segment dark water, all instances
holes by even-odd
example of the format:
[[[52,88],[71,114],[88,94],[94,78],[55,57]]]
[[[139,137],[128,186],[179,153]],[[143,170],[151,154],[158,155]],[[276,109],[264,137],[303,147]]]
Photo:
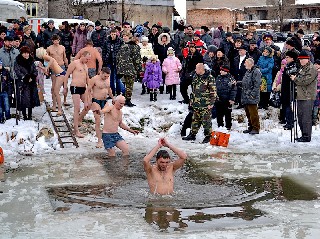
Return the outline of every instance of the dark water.
[[[99,160],[114,183],[107,185],[72,185],[60,187],[51,187],[47,189],[54,212],[83,212],[91,210],[106,210],[111,207],[116,208],[130,207],[139,208],[147,223],[162,231],[199,230],[229,226],[273,223],[264,212],[254,208],[253,204],[257,201],[274,200],[313,200],[319,196],[311,190],[296,183],[289,178],[283,177],[250,178],[235,180],[229,180],[218,176],[214,177],[210,176],[189,161],[175,176],[175,194],[168,196],[157,196],[149,194],[148,186],[142,164],[143,155],[137,155],[131,158],[103,159],[98,155],[92,160]]]

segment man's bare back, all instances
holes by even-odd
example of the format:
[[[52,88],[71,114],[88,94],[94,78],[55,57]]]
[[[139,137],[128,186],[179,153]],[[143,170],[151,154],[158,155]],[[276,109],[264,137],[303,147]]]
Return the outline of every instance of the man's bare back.
[[[97,68],[96,65],[96,61],[100,62],[99,63],[99,66],[98,73],[100,72],[102,64],[102,59],[100,54],[97,49],[96,49],[92,46],[86,46],[78,52],[74,59],[75,60],[80,59],[81,56],[83,52],[89,52],[91,56],[91,59],[86,63],[88,68]]]
[[[54,58],[48,55],[43,55],[43,59],[48,62],[48,67],[52,70],[54,74],[59,74],[63,72],[64,71],[57,62]]]
[[[176,170],[183,166],[187,156],[183,151],[177,148],[171,144],[164,138],[160,138],[157,145],[145,156],[143,161],[144,165],[144,169],[146,173],[149,187],[151,193],[165,195],[174,193],[174,174]],[[168,153],[166,150],[161,150],[157,153],[157,152],[161,147],[167,147],[173,151],[179,158],[172,162]],[[151,165],[150,161],[156,153],[156,164]]]
[[[52,45],[47,48],[48,55],[54,58],[57,62],[59,66],[67,65],[65,51],[65,47],[61,45]]]

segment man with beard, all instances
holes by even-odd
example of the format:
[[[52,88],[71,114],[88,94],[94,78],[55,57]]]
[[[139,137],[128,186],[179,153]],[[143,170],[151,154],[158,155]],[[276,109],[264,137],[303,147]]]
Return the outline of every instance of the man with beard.
[[[186,160],[187,156],[185,152],[177,148],[171,144],[164,138],[160,138],[157,145],[145,156],[143,162],[145,171],[147,175],[148,184],[150,189],[150,192],[154,194],[166,195],[174,193],[174,175],[175,171],[182,167]],[[166,147],[172,150],[179,158],[173,162],[171,159],[169,153],[165,150],[158,150],[163,147]],[[153,157],[157,152],[156,159],[156,164],[152,165],[150,162]]]

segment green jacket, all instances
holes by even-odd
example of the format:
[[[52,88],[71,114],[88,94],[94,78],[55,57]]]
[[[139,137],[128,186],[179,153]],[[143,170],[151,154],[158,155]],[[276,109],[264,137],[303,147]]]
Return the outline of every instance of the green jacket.
[[[131,41],[121,46],[116,58],[117,64],[117,74],[122,75],[135,77],[136,76],[141,72],[141,62],[140,47],[134,42]]]
[[[296,99],[299,100],[314,100],[316,99],[317,89],[317,71],[313,65],[313,64],[309,62],[309,63],[304,66],[301,67],[294,81],[296,83],[297,95]]]
[[[211,72],[206,70],[204,74],[202,75],[195,74],[193,78],[192,85],[193,92],[192,105],[195,108],[208,107],[209,105],[213,105],[216,99],[217,94],[216,93],[216,85],[214,77],[209,73]]]

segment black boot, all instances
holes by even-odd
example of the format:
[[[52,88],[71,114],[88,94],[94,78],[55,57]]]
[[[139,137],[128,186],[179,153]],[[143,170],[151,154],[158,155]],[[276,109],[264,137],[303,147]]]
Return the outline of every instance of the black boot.
[[[211,137],[212,136],[209,135],[205,136],[205,137],[202,142],[202,144],[205,144],[210,142]]]
[[[172,100],[176,100],[176,85],[173,85],[172,88]]]
[[[142,84],[142,90],[141,95],[144,95],[146,92],[146,88],[144,84]]]
[[[181,135],[182,137],[186,136],[186,128],[184,127],[182,127],[181,131]]]
[[[153,101],[154,100],[153,93],[154,92],[150,92],[150,101]]]
[[[125,103],[126,106],[131,107],[136,106],[136,105],[132,103],[130,99],[127,99]]]
[[[193,141],[197,138],[196,137],[194,134],[191,133],[187,136],[182,138],[182,140]]]
[[[163,94],[164,90],[164,86],[162,84],[159,88],[160,94]]]
[[[157,92],[155,92],[153,93],[154,99],[154,101],[157,101]]]

